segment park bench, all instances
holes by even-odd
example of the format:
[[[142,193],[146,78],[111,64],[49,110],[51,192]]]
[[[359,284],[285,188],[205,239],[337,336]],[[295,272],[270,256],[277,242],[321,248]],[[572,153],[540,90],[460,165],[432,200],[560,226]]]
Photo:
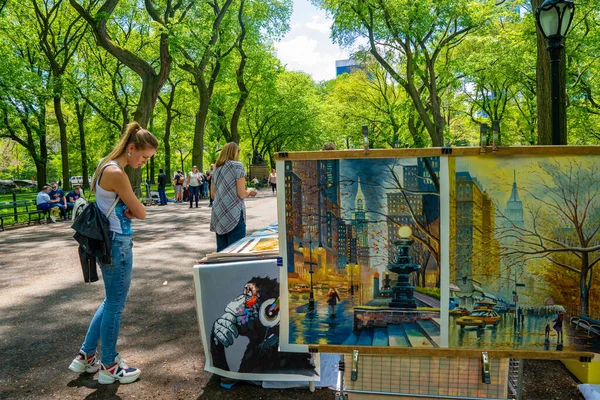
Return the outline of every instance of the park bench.
[[[4,231],[5,220],[9,219],[13,220],[13,225],[17,224],[19,216],[23,216],[27,215],[28,219],[28,224],[30,224],[32,220],[32,216],[37,216],[37,220],[41,225],[42,216],[48,213],[47,212],[38,210],[36,205],[35,200],[16,200],[18,201],[0,202],[0,231]]]
[[[577,328],[585,329],[590,337],[590,333],[594,333],[596,335],[600,335],[600,321],[584,316],[580,315],[580,316],[571,318],[569,322]]]

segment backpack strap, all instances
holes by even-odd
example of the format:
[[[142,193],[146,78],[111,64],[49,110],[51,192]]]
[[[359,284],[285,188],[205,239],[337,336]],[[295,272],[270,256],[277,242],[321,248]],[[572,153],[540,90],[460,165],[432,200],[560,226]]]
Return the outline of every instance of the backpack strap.
[[[106,216],[108,218],[116,206],[118,202],[119,198],[118,194],[115,199],[115,200],[110,208],[107,213]]]
[[[115,165],[122,169],[118,163],[116,162],[113,163],[114,160],[107,162],[102,168],[100,172],[100,174],[96,181],[96,185],[99,186],[100,181],[104,171],[107,166],[111,165]],[[106,216],[108,218],[118,203],[119,197],[118,193],[113,203],[107,213]]]

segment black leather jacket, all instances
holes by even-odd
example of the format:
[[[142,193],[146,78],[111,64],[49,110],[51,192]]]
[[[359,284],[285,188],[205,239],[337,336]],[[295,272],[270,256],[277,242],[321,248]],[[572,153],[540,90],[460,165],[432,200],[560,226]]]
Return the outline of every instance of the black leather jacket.
[[[97,267],[97,259],[103,264],[111,264],[111,253],[109,221],[107,217],[101,213],[95,202],[92,202],[86,207],[73,223],[72,227],[76,232],[74,237],[79,244],[79,256],[84,276],[85,282],[94,282],[98,280]]]

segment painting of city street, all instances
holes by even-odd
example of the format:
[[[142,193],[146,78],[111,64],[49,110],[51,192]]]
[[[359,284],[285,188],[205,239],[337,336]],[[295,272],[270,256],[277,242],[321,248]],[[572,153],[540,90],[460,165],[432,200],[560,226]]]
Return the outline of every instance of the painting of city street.
[[[373,346],[440,347],[440,157],[352,159],[284,161],[278,164],[278,174],[284,175],[285,191],[285,217],[279,232],[285,232],[285,245],[281,244],[286,270],[281,292],[288,291],[282,306],[282,324],[289,326],[287,337],[282,337],[281,348],[286,351],[298,345],[319,344],[336,344]]]
[[[565,156],[489,157],[450,157],[448,161],[450,214],[449,283],[449,347],[505,349],[600,351],[600,223],[600,160],[595,156]]]

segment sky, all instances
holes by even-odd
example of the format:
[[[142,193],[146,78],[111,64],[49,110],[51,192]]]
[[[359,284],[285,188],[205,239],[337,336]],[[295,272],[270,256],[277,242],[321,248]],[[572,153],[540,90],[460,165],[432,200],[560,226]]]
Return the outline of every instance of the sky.
[[[290,30],[281,42],[275,44],[278,57],[288,70],[307,72],[316,81],[335,79],[335,60],[349,59],[349,52],[332,43],[330,36],[331,19],[327,17],[326,13],[312,5],[308,0],[294,0],[292,17],[290,23]]]

